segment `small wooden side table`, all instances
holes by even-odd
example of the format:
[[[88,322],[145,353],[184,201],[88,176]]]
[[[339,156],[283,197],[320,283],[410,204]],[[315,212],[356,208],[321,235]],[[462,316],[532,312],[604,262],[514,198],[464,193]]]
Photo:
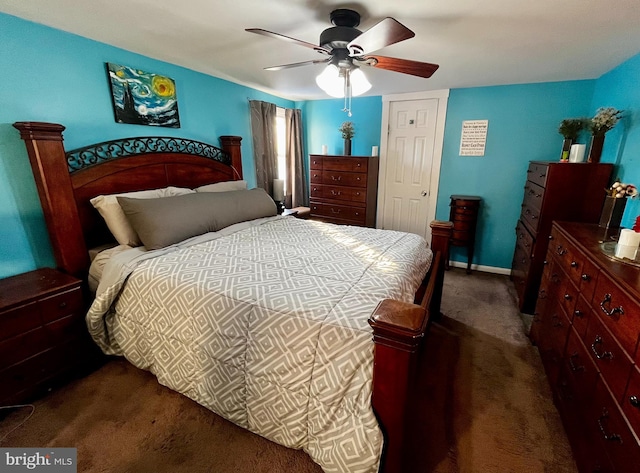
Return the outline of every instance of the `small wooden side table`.
[[[450,219],[453,223],[453,228],[452,237],[450,243],[453,246],[466,247],[468,260],[466,273],[470,274],[472,261],[474,252],[477,221],[480,205],[482,198],[478,196],[458,195],[451,195],[450,210]],[[447,270],[450,265],[447,257]]]

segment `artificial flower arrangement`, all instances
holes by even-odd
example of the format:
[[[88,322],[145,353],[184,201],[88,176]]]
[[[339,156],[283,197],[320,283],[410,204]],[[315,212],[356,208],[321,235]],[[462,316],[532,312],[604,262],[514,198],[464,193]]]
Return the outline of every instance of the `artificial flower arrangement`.
[[[564,138],[573,141],[571,142],[576,142],[580,131],[584,129],[587,125],[590,119],[584,118],[572,118],[570,119],[563,119],[560,123],[558,131]]]
[[[623,112],[612,107],[603,107],[598,109],[595,116],[590,120],[589,127],[592,135],[603,135],[615,126],[620,118]]]
[[[355,135],[355,131],[353,123],[350,121],[344,121],[338,130],[341,132],[343,140],[344,139],[351,139]]]
[[[618,198],[628,198],[626,197],[635,198],[638,194],[638,190],[636,186],[632,184],[626,184],[621,182],[618,178],[606,192],[607,196]]]

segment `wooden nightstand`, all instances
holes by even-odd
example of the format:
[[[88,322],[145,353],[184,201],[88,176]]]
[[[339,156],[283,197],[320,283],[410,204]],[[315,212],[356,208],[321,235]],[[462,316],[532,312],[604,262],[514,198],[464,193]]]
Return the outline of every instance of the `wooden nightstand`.
[[[80,280],[50,268],[44,268],[0,280],[0,406],[20,402],[47,391],[66,377],[89,367],[97,360],[97,349],[90,339],[85,324],[86,309]]]
[[[467,274],[471,273],[471,265],[473,257],[475,245],[476,228],[480,204],[482,199],[478,196],[452,195],[450,205],[450,219],[453,223],[453,229],[452,238],[450,244],[453,246],[467,247]],[[447,260],[447,268],[448,266],[448,258]]]

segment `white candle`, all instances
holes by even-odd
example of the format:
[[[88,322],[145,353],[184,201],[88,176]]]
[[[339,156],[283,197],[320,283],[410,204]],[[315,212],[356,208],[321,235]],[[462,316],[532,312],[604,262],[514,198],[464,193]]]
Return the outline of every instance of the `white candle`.
[[[379,150],[378,146],[372,146],[372,156],[376,157],[377,155],[378,157],[378,150]]]
[[[283,202],[284,200],[284,180],[280,179],[274,179],[273,184],[273,197],[275,201],[279,202]]]
[[[618,245],[636,247],[640,246],[640,234],[630,229],[622,229],[618,241]]]
[[[322,147],[322,153],[323,155],[327,155],[328,153],[328,146],[325,144],[323,144]]]
[[[629,258],[627,259],[635,260],[637,254],[638,246],[625,245],[617,244],[615,250],[615,256],[619,258]]]

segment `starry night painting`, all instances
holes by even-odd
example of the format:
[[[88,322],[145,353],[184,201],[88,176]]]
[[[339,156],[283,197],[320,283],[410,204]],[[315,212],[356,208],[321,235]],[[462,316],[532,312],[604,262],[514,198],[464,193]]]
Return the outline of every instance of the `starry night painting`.
[[[179,128],[180,124],[175,83],[173,79],[160,75],[146,72],[129,67],[110,63],[106,63],[110,84],[116,123],[124,123]]]

